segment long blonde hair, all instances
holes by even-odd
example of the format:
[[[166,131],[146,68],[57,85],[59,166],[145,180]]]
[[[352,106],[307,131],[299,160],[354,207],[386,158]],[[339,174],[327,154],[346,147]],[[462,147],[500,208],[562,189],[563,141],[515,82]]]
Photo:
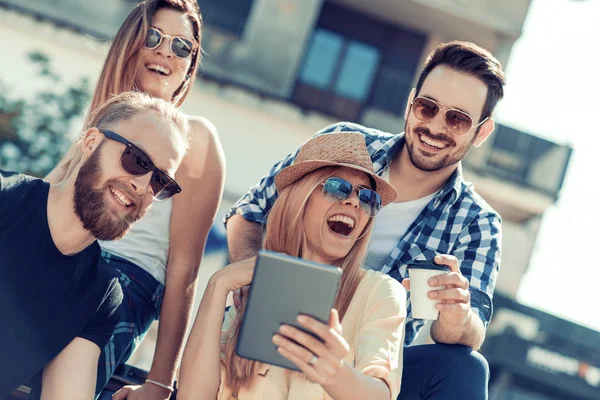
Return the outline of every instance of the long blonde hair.
[[[281,191],[268,216],[263,244],[263,249],[284,253],[297,257],[302,257],[302,252],[306,245],[306,237],[303,217],[305,208],[309,198],[315,188],[333,174],[340,169],[335,167],[325,167],[308,174]],[[340,320],[342,320],[348,308],[361,279],[360,269],[365,257],[372,227],[372,218],[365,228],[364,233],[355,243],[347,255],[337,261],[334,265],[341,268],[343,272],[339,290],[335,303],[335,308],[339,311]],[[229,334],[225,351],[226,385],[232,389],[232,393],[237,394],[241,388],[248,384],[255,372],[256,362],[235,355],[235,347],[239,336],[241,324],[245,308],[245,301],[243,301]]]
[[[187,15],[192,25],[195,39],[199,46],[192,52],[192,62],[186,75],[190,77],[183,82],[174,92],[171,102],[178,107],[183,103],[194,83],[197,69],[201,56],[201,37],[202,19],[197,1],[189,0],[146,0],[137,4],[124,21],[112,42],[91,102],[89,110],[92,111],[111,97],[111,96],[135,89],[134,81],[138,65],[139,50],[143,47],[144,42],[155,12],[163,8],[170,8],[181,12]]]
[[[139,56],[139,51],[143,46],[146,36],[155,12],[163,8],[170,8],[181,12],[188,16],[194,30],[194,38],[199,46],[192,52],[192,61],[190,67],[186,73],[187,77],[175,91],[171,100],[176,107],[180,106],[186,98],[195,82],[197,69],[201,58],[201,39],[202,19],[197,0],[144,0],[136,5],[124,21],[113,40],[104,64],[86,116],[83,131],[93,126],[90,119],[94,111],[113,96],[118,95],[124,92],[136,90],[135,79],[137,71]],[[65,162],[58,174],[58,182],[69,175],[81,159],[82,154],[80,149],[76,148],[71,158]]]

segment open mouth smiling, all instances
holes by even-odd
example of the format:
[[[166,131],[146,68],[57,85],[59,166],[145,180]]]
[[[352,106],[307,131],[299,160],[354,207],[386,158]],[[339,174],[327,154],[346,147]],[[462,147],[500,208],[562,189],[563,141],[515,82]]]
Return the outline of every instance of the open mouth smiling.
[[[354,229],[356,223],[355,219],[349,216],[342,214],[335,214],[327,219],[327,224],[330,230],[335,233],[342,236],[347,237],[351,234]]]
[[[116,200],[118,203],[127,208],[131,207],[136,204],[126,195],[121,191],[115,188],[111,187],[109,187],[109,189],[113,196]]]
[[[421,142],[432,149],[441,150],[449,146],[448,145],[448,144],[443,142],[432,139],[422,134],[419,134],[419,138]]]
[[[145,65],[146,68],[150,71],[154,73],[156,73],[163,76],[170,76],[172,72],[171,71],[171,70],[166,67],[157,64],[151,63]]]

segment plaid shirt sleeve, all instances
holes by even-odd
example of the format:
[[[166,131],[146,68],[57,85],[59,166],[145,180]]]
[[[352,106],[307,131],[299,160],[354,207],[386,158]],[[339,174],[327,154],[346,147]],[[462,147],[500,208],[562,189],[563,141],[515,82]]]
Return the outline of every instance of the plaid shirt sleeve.
[[[492,298],[500,265],[501,253],[501,218],[497,213],[483,211],[472,223],[464,227],[459,235],[452,253],[459,260],[461,273],[469,280],[471,300],[471,307],[475,310],[482,320],[486,329],[492,316]]]
[[[292,164],[297,154],[299,149],[289,154],[283,159],[274,165],[266,176],[263,177],[257,184],[250,188],[249,192],[239,199],[225,215],[224,222],[226,225],[228,219],[234,215],[238,214],[248,221],[263,224],[266,222],[266,216],[277,198],[277,194],[274,179],[278,172],[284,168]],[[344,122],[331,125],[317,132],[313,137],[318,135],[349,130]]]

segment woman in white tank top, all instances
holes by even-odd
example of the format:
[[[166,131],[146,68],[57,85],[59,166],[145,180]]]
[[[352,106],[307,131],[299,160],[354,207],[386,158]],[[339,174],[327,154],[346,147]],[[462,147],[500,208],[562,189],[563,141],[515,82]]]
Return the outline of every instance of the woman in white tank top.
[[[100,356],[96,393],[98,395],[118,365],[126,362],[147,331],[152,321],[160,316],[160,324],[155,354],[148,380],[143,385],[123,388],[121,398],[150,400],[167,398],[172,390],[174,378],[190,316],[195,292],[197,275],[207,237],[221,199],[224,180],[224,157],[215,127],[203,117],[190,117],[191,131],[191,147],[175,177],[183,190],[176,198],[155,203],[147,215],[133,226],[129,234],[119,242],[101,243],[105,259],[120,271],[124,297],[120,313],[120,321],[109,343]],[[129,90],[139,90],[181,106],[193,85],[201,53],[201,17],[196,0],[146,0],[136,6],[128,16],[113,41],[103,68],[90,107],[91,111],[111,96]],[[46,179],[52,182],[60,181],[66,176],[81,155],[78,146],[74,145]]]

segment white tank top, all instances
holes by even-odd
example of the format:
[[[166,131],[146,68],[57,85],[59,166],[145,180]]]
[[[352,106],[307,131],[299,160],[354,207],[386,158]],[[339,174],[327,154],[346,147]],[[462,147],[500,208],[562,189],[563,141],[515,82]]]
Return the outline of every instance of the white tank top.
[[[162,284],[165,285],[165,277],[169,248],[170,219],[172,208],[172,198],[162,201],[158,201],[153,203],[150,209],[144,217],[132,225],[130,231],[121,240],[115,241],[100,241],[100,245],[103,250],[111,253],[127,260],[142,268],[149,273]]]

